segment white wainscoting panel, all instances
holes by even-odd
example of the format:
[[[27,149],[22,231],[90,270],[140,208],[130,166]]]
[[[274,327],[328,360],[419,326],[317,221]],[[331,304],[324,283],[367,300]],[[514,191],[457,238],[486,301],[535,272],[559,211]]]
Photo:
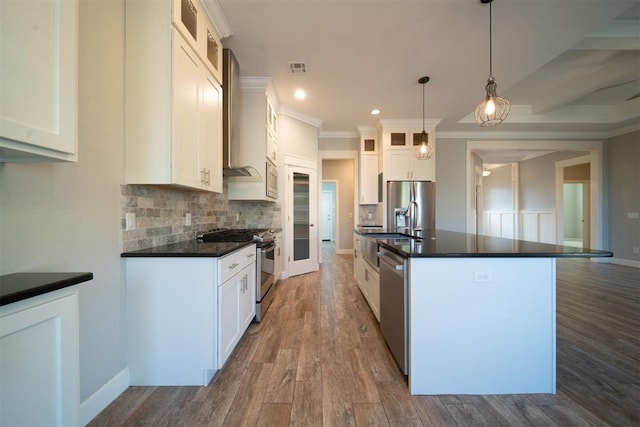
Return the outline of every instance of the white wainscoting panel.
[[[512,238],[515,236],[515,211],[497,211],[485,210],[483,214],[483,226],[484,234],[497,237]]]
[[[520,222],[521,226],[520,235],[520,239],[523,240],[554,244],[556,243],[555,232],[556,234],[555,210],[522,210],[520,213]]]

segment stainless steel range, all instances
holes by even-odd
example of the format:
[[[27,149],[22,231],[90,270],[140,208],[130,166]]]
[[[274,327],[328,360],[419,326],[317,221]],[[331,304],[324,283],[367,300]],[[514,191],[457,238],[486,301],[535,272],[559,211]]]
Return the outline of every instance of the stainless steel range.
[[[274,232],[267,229],[225,229],[220,228],[206,231],[198,234],[196,239],[208,242],[245,242],[252,241],[256,243],[256,314],[255,321],[260,322],[272,302],[275,288],[274,283],[274,254],[277,249]]]

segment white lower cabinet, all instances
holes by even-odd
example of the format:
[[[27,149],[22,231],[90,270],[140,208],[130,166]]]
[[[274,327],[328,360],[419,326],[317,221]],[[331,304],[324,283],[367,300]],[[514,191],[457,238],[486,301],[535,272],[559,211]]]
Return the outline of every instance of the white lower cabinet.
[[[206,257],[130,257],[126,259],[128,331],[128,360],[131,385],[207,385],[232,351],[253,317],[255,310],[255,245],[250,245],[220,258]],[[241,314],[243,321],[228,322],[230,318],[239,319]]]
[[[364,287],[366,291],[365,295],[370,307],[378,321],[380,320],[380,313],[379,309],[380,305],[380,287],[379,272],[365,262],[364,265]]]
[[[357,284],[364,296],[376,318],[379,322],[380,316],[379,308],[380,306],[380,289],[379,272],[377,271],[368,263],[364,259],[361,252],[361,237],[356,233],[354,233],[354,261],[353,265],[354,271],[354,278]]]
[[[78,319],[78,300],[77,291],[71,291],[65,290],[43,295],[0,307],[0,426],[35,425],[59,426],[64,425],[78,425],[80,401],[79,392]]]
[[[243,250],[236,256],[221,259],[222,273],[223,277],[225,269],[235,265],[236,273],[220,282],[218,293],[219,319],[218,325],[219,333],[218,359],[220,368],[222,367],[232,352],[255,315],[255,306],[256,302],[255,295],[256,285],[255,247],[251,245],[250,249]],[[248,259],[253,261],[247,263]]]

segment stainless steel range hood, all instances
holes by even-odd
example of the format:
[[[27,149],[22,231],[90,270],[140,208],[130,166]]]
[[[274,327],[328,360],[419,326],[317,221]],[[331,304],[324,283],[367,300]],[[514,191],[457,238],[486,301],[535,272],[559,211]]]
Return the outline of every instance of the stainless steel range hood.
[[[227,176],[244,177],[259,176],[257,172],[253,167],[237,164],[237,156],[236,151],[239,146],[240,140],[239,117],[240,108],[239,103],[240,99],[239,80],[239,65],[232,51],[228,49],[223,49],[223,175]]]

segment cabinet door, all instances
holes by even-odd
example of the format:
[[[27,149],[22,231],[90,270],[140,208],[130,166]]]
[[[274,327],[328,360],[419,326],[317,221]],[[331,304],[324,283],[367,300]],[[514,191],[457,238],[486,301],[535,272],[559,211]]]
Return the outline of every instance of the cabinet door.
[[[198,168],[198,156],[199,152],[198,141],[198,115],[200,68],[201,63],[194,52],[181,36],[174,33],[173,73],[174,77],[173,88],[173,118],[172,126],[173,130],[172,137],[173,141],[172,156],[173,161],[172,178],[174,183],[191,187],[200,188],[205,175]]]
[[[361,145],[360,149],[361,153],[370,154],[377,154],[378,152],[378,146],[376,138],[372,137],[362,137],[361,140]]]
[[[241,274],[237,274],[219,287],[219,323],[219,331],[218,335],[219,339],[219,344],[218,348],[219,354],[219,368],[222,367],[233,350],[241,335],[241,327],[239,319],[240,307],[240,291],[244,276]]]
[[[274,283],[278,281],[280,277],[282,269],[281,262],[282,264],[281,251],[281,247],[282,243],[281,238],[281,233],[275,233],[275,242],[276,248],[274,252]]]
[[[26,161],[44,157],[56,160],[77,161],[77,1],[57,0],[36,1],[0,1],[0,50],[2,57],[0,64],[0,143],[1,161]]]
[[[198,107],[200,133],[198,138],[199,156],[199,164],[198,168],[203,176],[203,189],[212,191],[222,193],[223,189],[222,156],[222,124],[221,120],[222,112],[222,89],[214,77],[208,69],[202,67],[203,76],[201,80],[201,98]]]
[[[223,48],[219,36],[208,19],[205,19],[205,25],[203,25],[203,31],[201,52],[204,52],[203,59],[205,64],[213,74],[218,82],[222,82],[222,52]]]
[[[412,166],[411,164],[412,179],[417,180],[436,181],[435,171],[436,172],[435,158],[435,154],[431,159],[419,159],[414,155],[412,159],[411,158]]]
[[[0,426],[25,425],[79,425],[78,412],[80,399],[79,386],[78,337],[78,308],[77,294],[65,296],[5,315],[0,315]]]
[[[266,141],[267,141],[266,146],[266,152],[267,158],[271,160],[275,166],[277,164],[277,140],[272,130],[268,128],[266,132],[267,136]]]
[[[385,153],[385,157],[387,157],[387,162],[388,176],[384,179],[389,180],[407,180],[412,179],[410,169],[411,171],[411,150],[404,149],[402,150],[389,150]]]
[[[173,21],[174,25],[178,30],[182,36],[193,49],[197,51],[199,48],[198,44],[200,40],[202,31],[203,11],[202,11],[199,3],[195,0],[173,0]]]
[[[378,204],[378,177],[377,179],[378,171],[378,159],[377,155],[362,155],[360,158],[360,204]]]
[[[379,311],[380,303],[380,286],[379,273],[371,268],[369,276],[369,288],[368,292],[370,308],[371,308],[375,316],[378,321],[380,320],[380,315]]]
[[[240,320],[241,328],[241,333],[243,333],[249,325],[255,316],[256,300],[255,296],[256,290],[256,275],[255,264],[244,268],[242,275],[241,294]]]

